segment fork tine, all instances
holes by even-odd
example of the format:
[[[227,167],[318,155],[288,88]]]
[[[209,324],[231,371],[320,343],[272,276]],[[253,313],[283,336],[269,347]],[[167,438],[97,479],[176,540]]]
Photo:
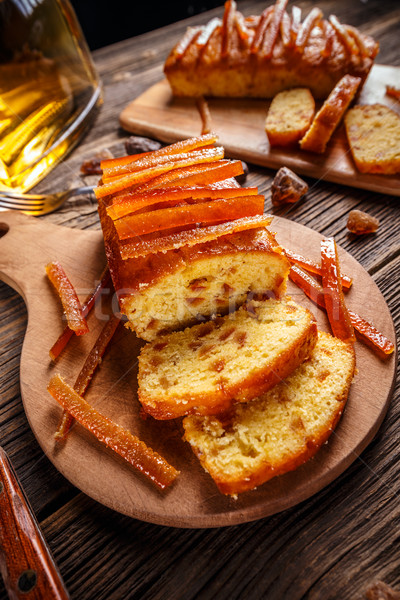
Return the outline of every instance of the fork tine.
[[[30,205],[29,203],[23,204],[16,204],[7,200],[0,198],[0,207],[11,210],[18,210],[26,212],[28,211],[34,213],[41,212],[41,211],[43,207],[43,203],[39,205],[35,206]]]
[[[3,197],[14,199],[19,199],[23,198],[31,201],[32,200],[42,200],[46,197],[45,196],[44,194],[21,194],[17,192],[14,192],[6,190],[0,190],[0,195]]]
[[[13,197],[3,196],[3,194],[0,194],[0,200],[6,203],[12,204],[21,207],[23,206],[32,207],[42,206],[44,203],[43,197],[42,199],[33,199],[18,197]]]
[[[0,195],[0,201],[3,206],[8,206],[11,208],[18,210],[29,209],[36,210],[40,210],[43,206],[43,201],[37,201],[33,202],[21,200],[11,200],[11,198],[2,198]]]

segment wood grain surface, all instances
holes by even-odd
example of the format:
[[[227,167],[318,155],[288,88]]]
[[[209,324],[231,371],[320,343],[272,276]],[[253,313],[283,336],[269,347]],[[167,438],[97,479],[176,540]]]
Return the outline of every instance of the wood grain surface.
[[[143,600],[205,600],[217,598],[264,600],[366,600],[366,591],[374,580],[380,579],[400,591],[399,549],[400,437],[400,393],[397,385],[385,419],[371,443],[342,475],[308,500],[273,516],[234,526],[212,529],[186,529],[156,525],[124,516],[96,502],[68,482],[43,452],[29,426],[21,400],[19,374],[22,346],[27,324],[27,312],[22,297],[4,283],[0,283],[0,437],[24,488],[72,598],[78,600],[136,598]],[[270,186],[276,170],[251,165],[246,185],[257,185],[266,198],[266,211],[281,215],[327,236],[334,236],[339,244],[366,269],[383,294],[395,322],[397,334],[400,330],[400,305],[398,299],[400,264],[399,198],[310,178],[310,190],[303,200],[288,211],[273,209],[270,198]],[[82,161],[92,157],[97,150],[108,146],[116,155],[124,153],[124,140],[130,135],[119,128],[119,114],[130,102],[162,79],[162,64],[172,46],[178,41],[189,24],[200,24],[221,13],[221,8],[97,51],[94,55],[104,86],[104,103],[92,129],[70,157],[56,168],[37,189],[41,191],[52,191],[82,183],[96,183],[96,177],[82,177],[79,172]],[[342,0],[322,0],[318,3],[325,15],[335,13],[342,22],[354,25],[380,40],[380,64],[400,66],[400,56],[398,50],[400,6],[391,0],[369,0],[365,2]],[[94,198],[85,196],[71,200],[62,209],[39,220],[81,230],[100,230]],[[346,228],[347,215],[351,209],[361,209],[380,219],[380,228],[376,234],[360,238],[349,234]],[[267,4],[263,1],[249,0],[238,4],[245,14],[260,14]],[[307,14],[315,4],[310,0],[301,0],[297,3]],[[6,600],[8,596],[0,579],[0,600]],[[366,401],[374,401],[367,389]]]
[[[351,156],[343,122],[335,131],[324,154],[317,154],[296,149],[270,147],[265,131],[265,121],[270,101],[249,99],[211,99],[207,100],[211,116],[213,132],[217,133],[220,143],[224,146],[227,156],[244,160],[258,165],[277,169],[283,166],[288,166],[299,174],[364,189],[400,196],[400,175],[385,175],[363,174],[358,171]],[[167,80],[163,79],[135,99],[121,112],[120,119],[121,126],[132,133],[162,140],[169,143],[192,136],[197,135],[201,127],[201,122],[195,99],[185,98],[174,98]],[[400,103],[386,94],[386,86],[395,81],[400,81],[400,68],[383,65],[374,65],[356,103],[361,104],[369,104],[380,103],[400,112]]]
[[[102,237],[100,232],[86,232],[48,224],[15,212],[6,212],[1,215],[0,226],[9,230],[0,240],[0,277],[21,292],[28,309],[28,326],[21,359],[20,378],[22,399],[29,423],[45,454],[69,481],[96,500],[126,515],[154,523],[178,527],[218,527],[246,522],[278,512],[296,504],[318,491],[343,472],[359,455],[376,433],[390,401],[395,370],[395,356],[383,362],[360,343],[356,343],[357,374],[352,386],[345,414],[330,441],[316,456],[299,470],[273,480],[253,491],[243,494],[235,501],[218,493],[213,482],[203,470],[187,444],[182,441],[183,431],[180,421],[160,422],[150,419],[143,421],[137,396],[137,360],[142,343],[132,332],[124,331],[116,337],[86,397],[95,408],[139,437],[181,471],[178,481],[165,492],[161,493],[118,458],[110,453],[83,429],[76,425],[64,445],[55,443],[54,436],[62,411],[46,390],[51,374],[60,373],[72,386],[107,314],[99,309],[90,321],[91,335],[75,338],[66,352],[53,365],[47,353],[64,326],[60,304],[44,272],[44,265],[56,260],[61,263],[83,300],[97,282],[104,265]],[[348,253],[341,253],[342,270],[353,275],[353,287],[346,297],[349,308],[371,321],[391,340],[395,335],[390,313],[380,292],[364,269]],[[276,217],[272,224],[278,240],[285,247],[318,260],[321,235],[292,221]],[[319,328],[330,331],[325,315],[313,306],[296,286],[289,285],[289,296],[315,313]],[[373,396],[373,401],[366,402],[365,389]]]

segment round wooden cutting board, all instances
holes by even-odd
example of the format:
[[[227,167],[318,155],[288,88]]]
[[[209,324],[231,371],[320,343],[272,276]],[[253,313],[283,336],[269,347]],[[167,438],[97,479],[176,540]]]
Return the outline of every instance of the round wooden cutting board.
[[[160,422],[140,418],[137,397],[137,358],[142,342],[121,326],[85,398],[99,410],[132,431],[182,472],[170,490],[161,492],[80,426],[75,426],[65,444],[56,445],[53,438],[62,410],[46,390],[51,375],[57,371],[72,385],[101,327],[102,309],[89,317],[90,335],[73,339],[55,366],[49,359],[48,351],[63,328],[61,305],[46,277],[44,267],[49,261],[60,260],[82,299],[93,289],[105,264],[101,231],[83,231],[56,226],[15,212],[5,212],[0,214],[0,277],[19,292],[27,303],[28,325],[22,352],[20,374],[22,398],[29,423],[42,449],[60,472],[72,483],[91,497],[119,512],[148,522],[177,527],[219,527],[246,522],[270,515],[292,506],[316,493],[342,473],[360,454],[374,436],[387,410],[394,384],[396,356],[382,362],[368,347],[356,342],[357,371],[342,420],[328,442],[313,459],[295,471],[271,480],[257,489],[243,494],[236,500],[221,495],[209,475],[204,472],[187,443],[183,442],[180,420]],[[395,334],[390,313],[383,297],[368,273],[346,252],[339,249],[343,271],[353,276],[354,284],[347,296],[349,307],[370,321],[393,341]],[[318,260],[322,235],[294,222],[275,217],[272,227],[282,245]],[[317,317],[319,328],[330,331],[325,314],[310,303],[299,289],[291,285],[288,290],[293,299],[311,309]]]

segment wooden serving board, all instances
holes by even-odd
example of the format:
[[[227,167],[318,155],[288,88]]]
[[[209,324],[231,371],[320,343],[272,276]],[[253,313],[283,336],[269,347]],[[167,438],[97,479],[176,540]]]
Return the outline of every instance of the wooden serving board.
[[[265,120],[270,101],[251,99],[208,99],[213,131],[218,134],[220,143],[224,146],[227,156],[241,159],[250,163],[275,169],[286,165],[299,174],[368,190],[400,196],[400,176],[364,174],[358,172],[351,157],[343,123],[335,132],[325,153],[321,155],[296,149],[275,148],[271,150],[264,128]],[[201,130],[201,121],[194,99],[182,99],[173,97],[167,80],[163,80],[150,88],[126,107],[120,115],[120,123],[123,128],[132,133],[151,137],[170,143],[199,134]],[[386,94],[386,84],[400,86],[400,67],[374,65],[358,99],[357,104],[370,104],[377,103],[386,104],[400,113],[400,103]]]
[[[316,493],[342,473],[359,455],[376,433],[387,409],[394,383],[396,356],[382,362],[367,348],[357,341],[356,349],[358,369],[342,419],[329,441],[312,460],[294,472],[275,478],[253,491],[242,494],[237,501],[220,494],[211,478],[204,472],[187,444],[183,442],[180,421],[162,422],[140,418],[137,397],[137,355],[142,344],[133,333],[121,327],[92,384],[86,398],[99,410],[136,434],[182,472],[170,490],[161,492],[77,424],[64,445],[56,446],[53,438],[62,410],[46,390],[51,375],[58,371],[72,385],[101,326],[101,309],[89,318],[90,335],[74,338],[56,365],[51,363],[47,352],[63,328],[61,305],[46,277],[44,267],[49,261],[60,260],[82,299],[92,290],[105,263],[101,231],[83,231],[57,226],[14,212],[5,212],[0,215],[0,277],[22,295],[28,308],[28,323],[21,359],[20,378],[22,399],[29,423],[45,454],[68,480],[94,499],[124,514],[149,522],[178,527],[215,527],[242,523],[270,515],[294,505]],[[349,307],[371,321],[393,341],[395,334],[390,313],[382,295],[366,271],[346,252],[339,249],[343,270],[354,276],[354,286],[347,296]],[[272,225],[280,243],[318,260],[321,235],[296,223],[276,217]],[[324,313],[310,304],[298,288],[290,286],[289,292],[294,300],[312,309],[322,330],[329,328]]]

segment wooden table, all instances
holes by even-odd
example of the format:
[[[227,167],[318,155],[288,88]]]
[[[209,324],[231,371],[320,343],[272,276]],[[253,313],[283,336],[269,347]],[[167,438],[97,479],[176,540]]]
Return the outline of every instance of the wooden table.
[[[199,599],[212,598],[291,599],[362,599],[369,585],[378,578],[400,590],[399,518],[400,468],[400,393],[396,391],[387,415],[374,441],[341,477],[312,498],[280,514],[247,524],[211,530],[195,530],[163,527],[130,519],[102,506],[81,493],[60,475],[42,452],[27,423],[19,392],[19,359],[26,326],[26,311],[22,299],[7,285],[0,283],[1,394],[0,399],[1,444],[10,456],[73,599]],[[319,181],[307,198],[290,212],[288,217],[335,239],[367,269],[382,291],[398,327],[400,320],[398,296],[400,263],[399,252],[399,199]],[[209,17],[221,13],[220,9],[97,51],[93,54],[104,85],[104,104],[93,128],[73,154],[38,187],[47,190],[81,182],[79,168],[83,159],[92,157],[99,148],[107,147],[121,153],[126,135],[118,126],[118,114],[129,102],[162,77],[162,64],[169,50],[189,24],[206,22]],[[335,13],[342,22],[351,23],[380,40],[379,63],[400,65],[398,46],[400,6],[390,0],[370,0],[366,2],[322,0],[319,4],[325,15]],[[74,228],[99,229],[99,223],[95,201],[83,198],[71,201],[57,212],[44,218],[48,221]],[[350,236],[345,227],[347,213],[355,207],[379,217],[381,225],[377,234],[362,238]],[[271,209],[269,191],[274,171],[250,166],[249,185],[257,185],[267,198],[267,210]],[[246,14],[262,12],[265,3],[252,1],[239,5]],[[314,3],[301,0],[298,4],[308,12]],[[0,600],[8,596],[0,581]]]

